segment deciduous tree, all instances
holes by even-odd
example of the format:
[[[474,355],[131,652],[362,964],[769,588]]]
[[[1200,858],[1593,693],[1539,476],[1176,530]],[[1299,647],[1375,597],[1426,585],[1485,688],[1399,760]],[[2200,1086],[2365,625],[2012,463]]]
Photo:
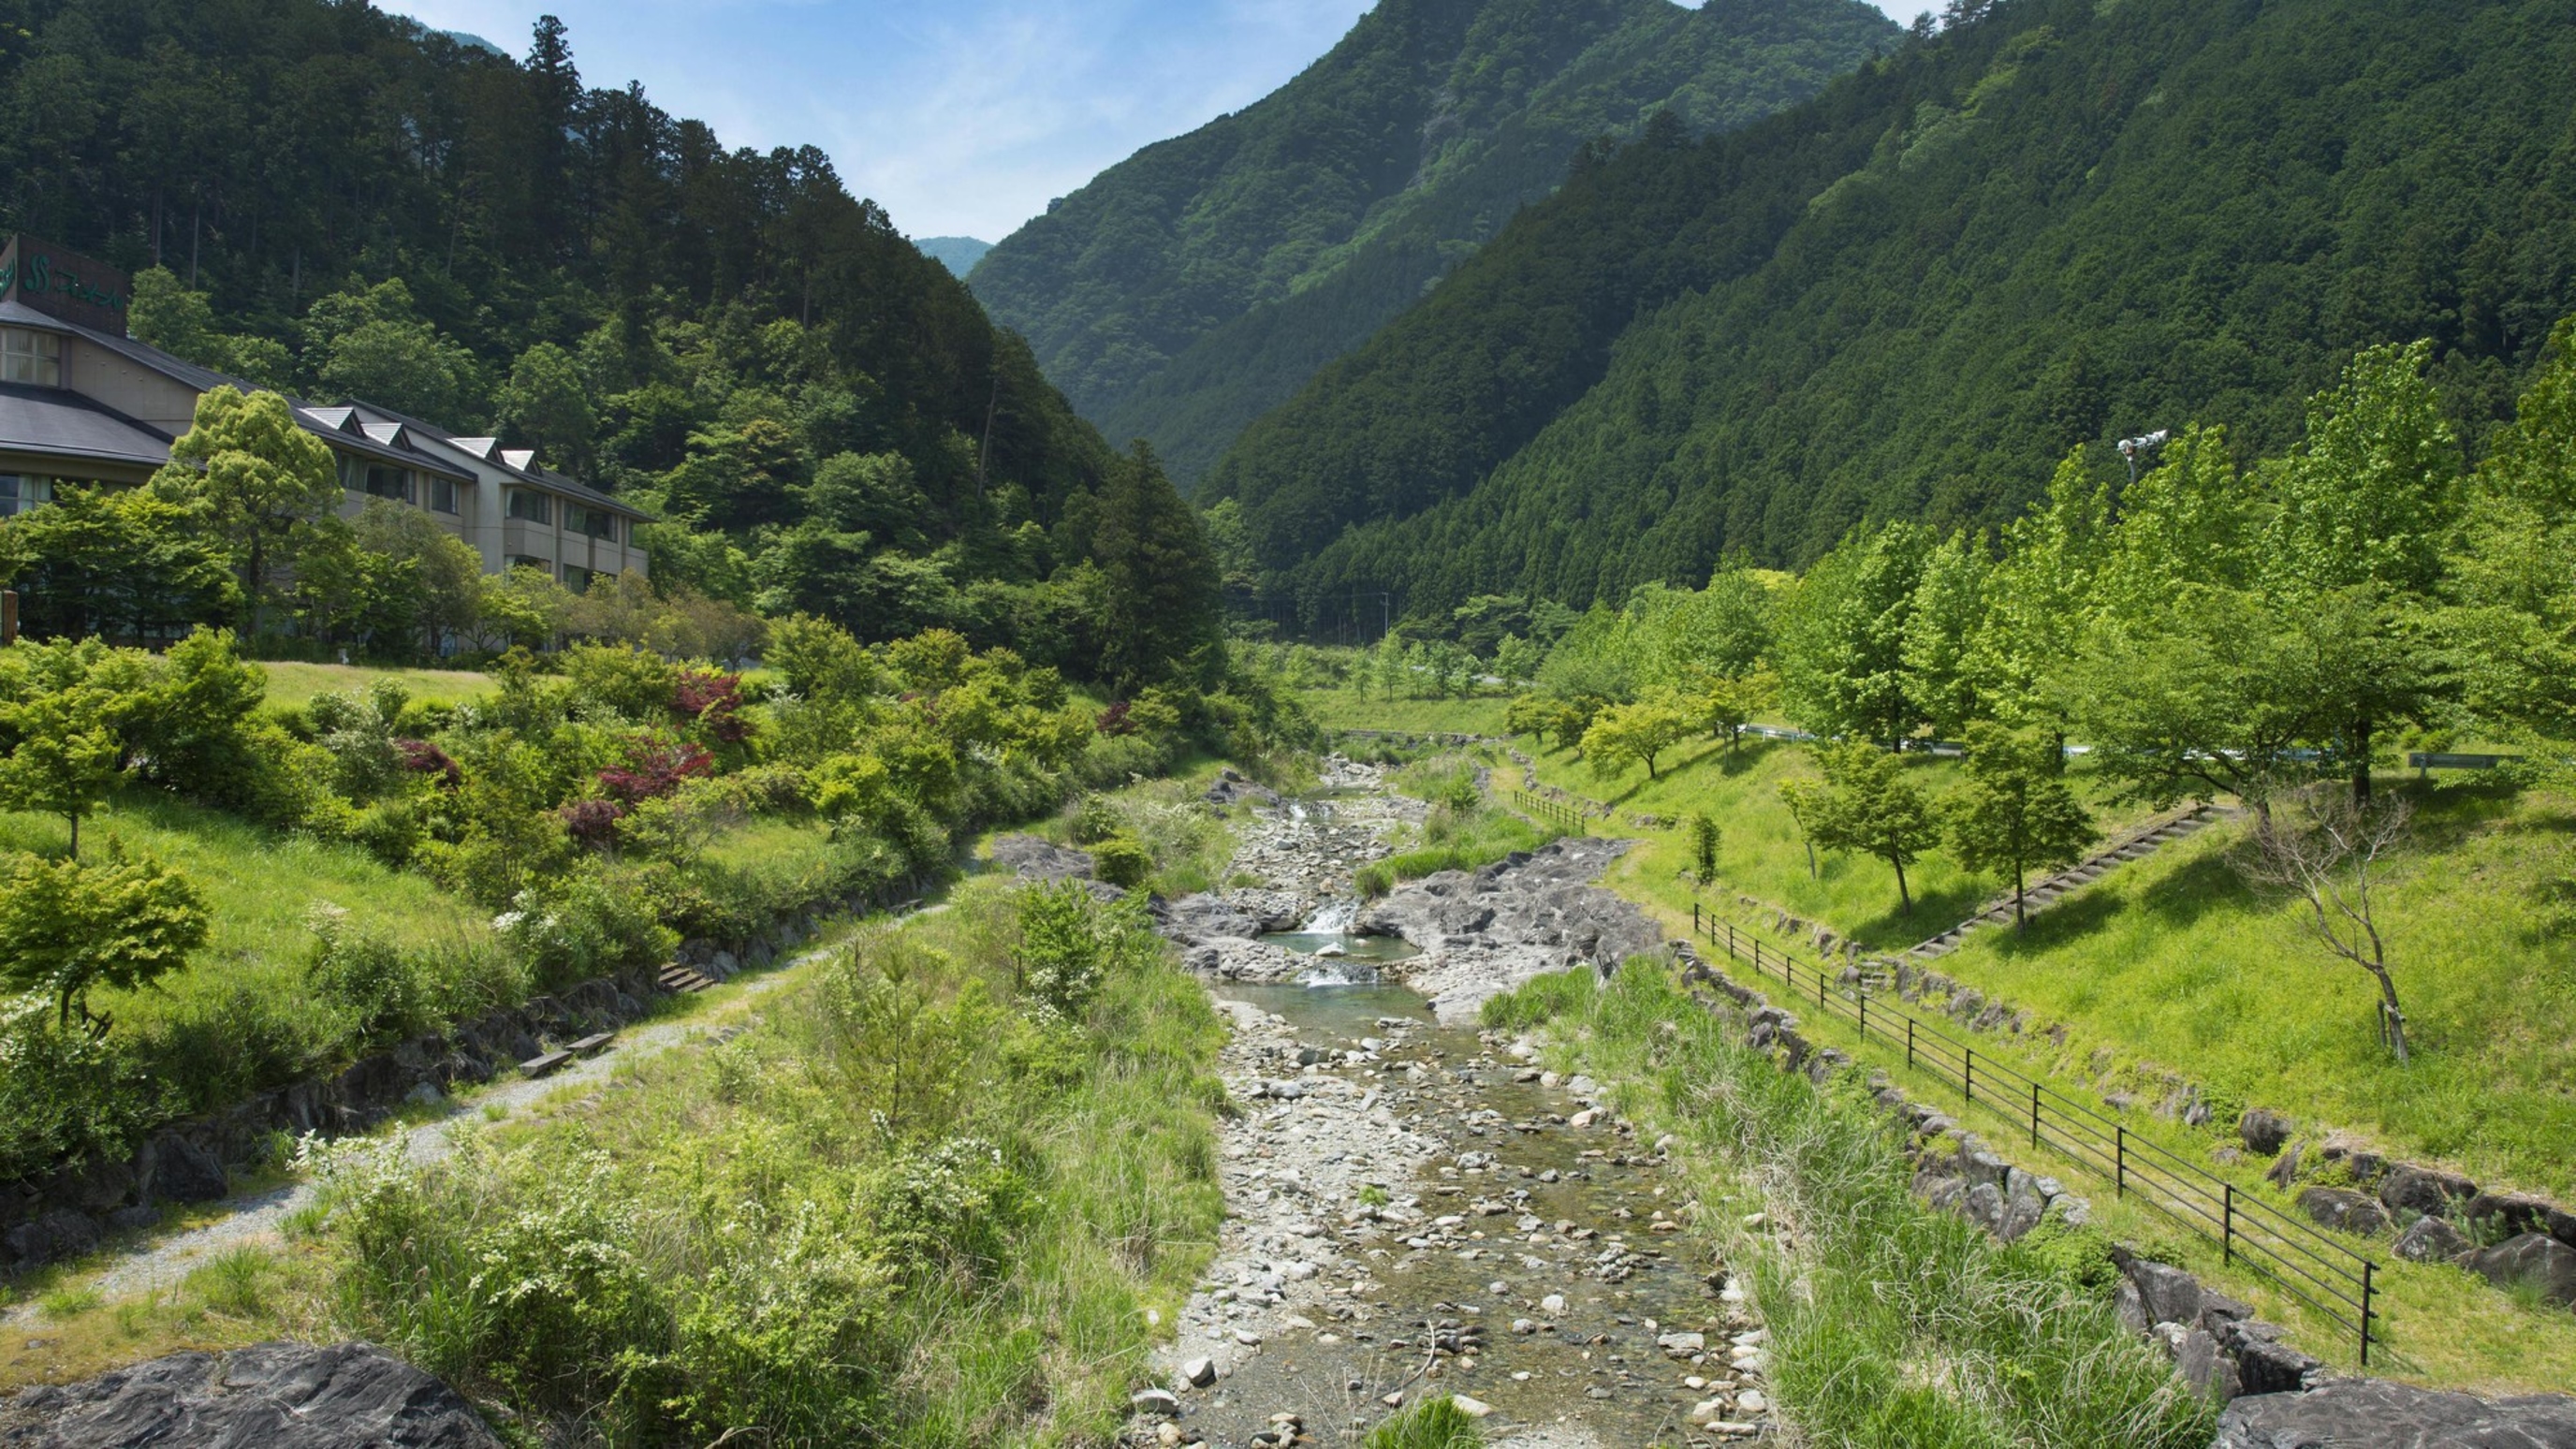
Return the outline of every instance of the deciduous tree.
[[[1854,850],[1888,862],[1896,874],[1902,913],[1910,914],[1912,905],[1906,870],[1939,842],[1936,814],[1920,791],[1905,776],[1903,762],[1895,755],[1858,739],[1822,749],[1817,756],[1826,784],[1808,827],[1815,846],[1827,850]]]
[[[210,920],[203,896],[184,876],[146,855],[129,855],[113,840],[102,862],[48,861],[24,855],[0,870],[0,978],[16,991],[43,991],[55,1000],[59,1021],[67,1025],[77,1014],[102,1036],[110,1022],[90,1015],[86,996],[96,987],[136,990],[181,967],[209,936]]]
[[[2031,728],[2017,731],[1987,720],[1968,730],[1967,784],[1946,803],[1951,854],[1967,870],[2007,874],[2013,882],[2016,928],[2026,923],[2024,896],[2027,872],[2072,864],[2099,836],[2095,822],[2064,779],[2064,752],[2053,737]]]

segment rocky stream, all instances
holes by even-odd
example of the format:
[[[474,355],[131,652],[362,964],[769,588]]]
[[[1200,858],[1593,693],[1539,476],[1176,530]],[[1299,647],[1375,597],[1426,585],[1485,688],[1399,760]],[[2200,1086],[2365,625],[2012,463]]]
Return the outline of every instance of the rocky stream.
[[[1165,924],[1235,1027],[1222,1065],[1241,1114],[1222,1128],[1229,1219],[1216,1260],[1156,1366],[1160,1386],[1139,1394],[1130,1444],[1235,1446],[1346,1445],[1414,1401],[1445,1394],[1483,1421],[1489,1443],[1528,1449],[1752,1441],[1771,1432],[1762,1331],[1739,1288],[1683,1231],[1691,1208],[1666,1170],[1664,1143],[1640,1142],[1585,1079],[1542,1070],[1533,1044],[1474,1026],[1482,1001],[1543,971],[1610,962],[1660,943],[1651,921],[1590,881],[1619,853],[1613,843],[1569,840],[1474,873],[1433,876],[1361,910],[1350,895],[1353,871],[1388,852],[1387,834],[1422,813],[1369,767],[1335,760],[1314,797],[1262,804],[1240,842],[1231,877],[1263,884],[1172,903]]]

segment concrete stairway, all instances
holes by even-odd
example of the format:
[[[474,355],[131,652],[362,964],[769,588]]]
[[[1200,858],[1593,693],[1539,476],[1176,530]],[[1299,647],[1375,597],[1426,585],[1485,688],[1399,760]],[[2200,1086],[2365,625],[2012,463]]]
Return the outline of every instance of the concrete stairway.
[[[2186,838],[2235,812],[2204,804],[2191,806],[2157,817],[2127,833],[2069,869],[2030,884],[2024,900],[2029,914],[2038,914],[2124,864],[2144,859],[2167,845]],[[1957,949],[1969,932],[1988,925],[2011,926],[2015,917],[2013,898],[2007,893],[1975,916],[1911,949],[1907,954],[1918,961],[1935,960]]]

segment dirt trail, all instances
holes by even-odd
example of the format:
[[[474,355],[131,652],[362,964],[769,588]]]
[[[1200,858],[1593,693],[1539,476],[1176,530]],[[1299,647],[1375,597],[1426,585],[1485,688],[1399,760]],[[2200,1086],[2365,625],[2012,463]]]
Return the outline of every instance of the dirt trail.
[[[1361,918],[1401,928],[1425,953],[1385,967],[1380,983],[1316,988],[1279,978],[1210,981],[1210,989],[1235,1028],[1222,1069],[1243,1114],[1222,1129],[1228,1215],[1217,1258],[1156,1368],[1171,1400],[1148,1397],[1128,1436],[1132,1444],[1349,1445],[1403,1405],[1448,1393],[1481,1410],[1489,1443],[1519,1449],[1745,1442],[1775,1433],[1763,1382],[1763,1335],[1725,1271],[1685,1230],[1691,1210],[1659,1144],[1642,1142],[1600,1102],[1593,1082],[1543,1071],[1532,1043],[1474,1029],[1471,1011],[1441,1010],[1403,980],[1422,980],[1449,1002],[1482,995],[1581,948],[1563,940],[1564,923],[1605,907],[1567,895],[1562,854],[1487,879],[1497,896],[1528,868],[1523,894],[1553,893],[1550,907],[1505,901],[1456,935],[1440,930],[1441,914],[1478,890],[1477,877],[1442,877],[1408,889]],[[1314,834],[1325,861],[1300,857],[1298,821],[1285,812],[1254,827],[1235,870],[1306,888],[1361,852],[1342,834]],[[1350,801],[1342,817],[1420,818],[1400,805]],[[1346,770],[1329,779],[1346,790],[1383,788]],[[1231,947],[1209,956],[1199,958],[1249,964],[1253,954]],[[1174,921],[1205,924],[1213,911],[1176,911]],[[1334,975],[1366,974],[1308,959]]]

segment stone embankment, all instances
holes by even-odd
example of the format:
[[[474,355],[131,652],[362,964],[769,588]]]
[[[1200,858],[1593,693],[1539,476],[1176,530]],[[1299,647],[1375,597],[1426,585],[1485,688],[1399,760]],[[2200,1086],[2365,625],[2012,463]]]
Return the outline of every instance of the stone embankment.
[[[2433,1393],[2384,1381],[2334,1376],[2322,1362],[2285,1342],[2282,1329],[2255,1318],[2250,1307],[2208,1288],[2187,1271],[2115,1247],[2113,1257],[2123,1276],[2114,1303],[2123,1324],[2162,1345],[2192,1387],[2227,1402],[2217,1449],[2424,1449],[2451,1444],[2517,1445],[2535,1449],[2576,1449],[2576,1399],[2543,1395],[2487,1401],[2465,1395]],[[2089,1218],[2089,1206],[2053,1179],[2026,1174],[1939,1111],[1912,1102],[1874,1069],[1866,1077],[1875,1097],[1908,1131],[1917,1193],[2010,1242],[2054,1212],[2076,1225]],[[1857,1068],[1842,1051],[1816,1047],[1800,1033],[1796,1016],[1699,960],[1685,941],[1674,946],[1688,980],[1715,990],[1702,1004],[1742,1021],[1749,1046],[1774,1053],[1783,1071],[1802,1071],[1819,1083]],[[2454,1432],[2473,1425],[2484,1435]]]
[[[0,1444],[31,1449],[133,1449],[137,1446],[235,1446],[280,1449],[503,1449],[501,1441],[458,1393],[430,1376],[364,1343],[322,1347],[276,1343],[221,1354],[182,1352],[69,1385],[31,1387],[0,1403]]]

